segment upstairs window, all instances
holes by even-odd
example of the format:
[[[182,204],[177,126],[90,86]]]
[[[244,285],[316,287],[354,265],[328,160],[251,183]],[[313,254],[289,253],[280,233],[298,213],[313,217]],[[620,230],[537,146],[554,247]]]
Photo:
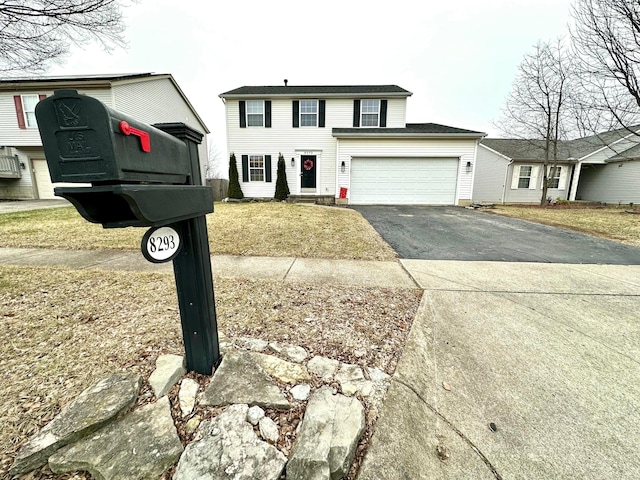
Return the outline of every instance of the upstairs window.
[[[318,100],[300,100],[300,126],[317,126],[318,112]]]
[[[240,128],[253,127],[260,127],[271,128],[271,100],[251,100],[245,101],[239,101],[239,118]]]
[[[247,115],[247,126],[258,126],[262,127],[264,124],[264,101],[246,101]]]
[[[361,118],[360,125],[363,127],[379,127],[380,100],[361,100]]]
[[[378,127],[383,128],[387,126],[387,100],[354,99],[353,118],[353,127]]]
[[[46,97],[45,95],[31,94],[26,94],[24,95],[15,95],[14,100],[17,117],[18,125],[20,129],[31,128],[37,128],[37,124],[35,116],[35,107],[38,102]]]

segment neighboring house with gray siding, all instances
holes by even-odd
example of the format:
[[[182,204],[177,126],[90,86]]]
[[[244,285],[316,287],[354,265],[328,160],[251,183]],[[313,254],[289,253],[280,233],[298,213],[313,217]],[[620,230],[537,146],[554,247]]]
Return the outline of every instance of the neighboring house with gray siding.
[[[471,198],[475,161],[478,142],[484,133],[432,123],[406,123],[406,100],[412,93],[396,85],[292,86],[286,84],[282,86],[245,86],[220,94],[226,106],[227,150],[236,156],[241,187],[246,197],[273,198],[275,190],[277,162],[280,154],[284,157],[288,184],[292,196],[324,203],[374,204],[426,204],[447,205],[468,204]]]
[[[559,143],[556,163],[548,166],[548,174],[552,179],[547,194],[548,199],[596,201],[608,203],[640,203],[640,136],[626,128]],[[544,157],[544,142],[537,140],[484,138],[481,142],[478,150],[476,171],[472,201],[498,203],[539,203],[542,195],[542,188]]]
[[[98,99],[109,107],[149,124],[159,123],[182,122],[204,134],[210,133],[206,126],[171,75],[143,73],[139,74],[113,75],[68,76],[0,79],[0,199],[21,199],[54,198],[53,189],[57,184],[52,184],[42,148],[42,144],[35,119],[34,110],[38,101],[53,94],[54,89],[71,89]],[[207,158],[206,135],[199,149],[201,165],[205,166]]]

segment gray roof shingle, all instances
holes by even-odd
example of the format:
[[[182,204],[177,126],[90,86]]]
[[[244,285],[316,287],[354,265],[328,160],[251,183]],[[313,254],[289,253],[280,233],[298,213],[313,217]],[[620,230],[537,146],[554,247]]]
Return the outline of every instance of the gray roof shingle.
[[[481,132],[453,127],[434,123],[408,123],[405,128],[333,128],[332,132],[334,136],[347,136],[351,135],[358,136],[453,136],[460,136],[480,138],[486,134]]]
[[[267,97],[274,96],[372,96],[376,95],[381,96],[402,96],[407,97],[413,94],[412,93],[396,85],[351,85],[323,86],[293,86],[243,86],[218,95],[222,98],[259,96]]]

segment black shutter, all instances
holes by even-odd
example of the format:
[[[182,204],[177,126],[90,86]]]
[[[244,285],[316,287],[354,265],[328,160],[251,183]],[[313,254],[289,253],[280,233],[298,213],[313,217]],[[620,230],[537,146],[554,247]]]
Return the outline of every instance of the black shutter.
[[[239,101],[239,118],[240,128],[246,128],[246,110],[245,101]]]
[[[353,127],[359,127],[360,125],[360,100],[354,100],[353,119]]]
[[[299,101],[295,100],[293,102],[293,115],[292,119],[293,123],[293,128],[298,128],[299,126]]]
[[[265,127],[267,128],[271,128],[271,101],[268,100],[264,102],[265,104]]]
[[[265,181],[268,182],[272,182],[271,161],[271,155],[265,155]]]
[[[318,126],[321,127],[325,127],[325,108],[326,108],[325,104],[325,100],[319,100],[319,115]]]
[[[380,103],[380,119],[379,126],[382,127],[386,127],[387,113],[387,100],[381,100]]]
[[[242,181],[245,183],[249,181],[249,156],[247,155],[242,155]]]

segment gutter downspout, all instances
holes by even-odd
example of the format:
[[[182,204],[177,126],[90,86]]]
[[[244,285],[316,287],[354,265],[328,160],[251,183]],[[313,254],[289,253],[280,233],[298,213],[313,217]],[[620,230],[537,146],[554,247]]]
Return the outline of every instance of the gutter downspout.
[[[501,203],[503,205],[505,204],[506,190],[508,177],[509,167],[511,165],[515,162],[512,158],[507,165],[507,168],[505,169],[505,173],[503,185],[503,189]]]

